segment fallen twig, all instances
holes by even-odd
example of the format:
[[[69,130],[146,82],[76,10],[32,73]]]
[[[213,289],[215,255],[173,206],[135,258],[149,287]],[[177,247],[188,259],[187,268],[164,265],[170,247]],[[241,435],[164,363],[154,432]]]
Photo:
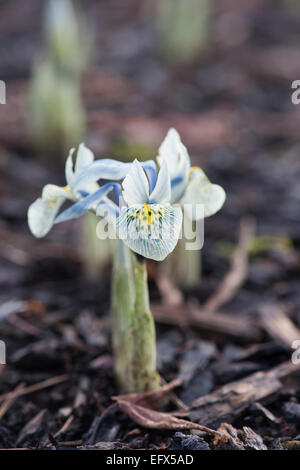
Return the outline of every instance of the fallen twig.
[[[180,328],[187,328],[189,327],[196,328],[203,332],[233,338],[236,342],[257,343],[261,338],[261,332],[257,325],[249,319],[241,316],[238,317],[223,313],[215,313],[209,312],[190,302],[191,303],[179,306],[173,306],[171,310],[169,306],[165,306],[154,304],[152,306],[152,311],[156,321],[166,324],[176,326]]]
[[[63,382],[69,379],[71,375],[67,374],[63,374],[65,375],[62,375],[47,379],[43,381],[36,384],[34,384],[20,390],[17,396],[23,396],[43,389]],[[14,397],[14,395],[15,391],[13,392],[9,392],[2,395],[0,395],[0,402],[4,402],[3,401]]]
[[[290,349],[292,344],[296,340],[300,340],[300,331],[294,324],[287,316],[281,306],[277,304],[264,304],[259,307],[259,311],[260,321],[263,328],[269,335],[273,339],[277,342]]]
[[[240,231],[238,244],[232,257],[229,271],[217,289],[209,299],[205,303],[202,309],[207,312],[215,312],[219,307],[233,298],[245,280],[248,268],[248,252],[249,246],[255,234],[255,221],[251,218],[242,218],[240,226]]]
[[[285,379],[295,377],[295,386],[298,381],[298,377],[300,374],[300,364],[295,365],[288,361],[268,371],[255,373],[243,379],[232,382],[207,395],[201,397],[194,401],[191,408],[190,419],[194,421],[199,421],[208,426],[218,426],[224,421],[229,423],[236,419],[251,403],[263,401],[282,390]]]
[[[20,395],[24,389],[24,383],[20,383],[15,389],[15,390],[8,395],[4,400],[4,402],[1,406],[0,409],[0,418],[1,420],[7,411],[12,405],[18,396],[20,396]]]

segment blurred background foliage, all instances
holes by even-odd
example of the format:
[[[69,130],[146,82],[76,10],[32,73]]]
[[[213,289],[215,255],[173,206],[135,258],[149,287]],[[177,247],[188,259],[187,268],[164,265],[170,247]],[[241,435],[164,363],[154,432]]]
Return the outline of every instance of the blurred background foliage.
[[[2,190],[2,217],[12,218],[7,198],[19,201],[22,221],[29,202],[36,196],[41,183],[40,170],[48,182],[50,173],[52,182],[62,180],[61,169],[67,150],[83,140],[92,148],[97,157],[114,157],[126,160],[155,158],[159,144],[170,126],[176,127],[190,151],[192,163],[204,168],[211,180],[223,185],[229,197],[221,213],[205,222],[207,250],[213,247],[220,271],[225,267],[241,215],[251,213],[258,221],[258,238],[250,253],[261,252],[273,245],[277,247],[288,239],[296,250],[300,239],[296,214],[300,198],[296,183],[299,175],[299,140],[300,108],[290,103],[290,83],[300,76],[299,24],[300,4],[293,0],[166,0],[162,1],[112,0],[109,7],[106,1],[86,0],[29,0],[21,4],[16,0],[0,2],[0,78],[7,82],[8,105],[0,107],[0,166],[7,171],[15,160],[18,175],[11,196],[4,183]],[[94,246],[87,229],[77,230],[67,223],[48,236],[61,239],[68,237],[77,247],[85,233],[90,247]],[[184,269],[175,271],[182,262],[179,253],[172,265],[175,278],[189,279]],[[200,271],[200,259],[198,267],[190,261],[189,273]],[[85,253],[82,259],[95,260],[99,257]],[[203,271],[210,273],[209,263],[204,258]],[[86,221],[86,227],[93,227],[92,221]],[[96,272],[92,265],[86,272]]]

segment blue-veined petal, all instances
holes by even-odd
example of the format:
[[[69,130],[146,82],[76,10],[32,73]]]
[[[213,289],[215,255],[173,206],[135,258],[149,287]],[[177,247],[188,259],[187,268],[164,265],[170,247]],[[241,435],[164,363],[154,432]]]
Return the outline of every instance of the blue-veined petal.
[[[171,179],[171,203],[175,203],[176,202],[180,199],[183,194],[187,184],[187,177],[184,175],[179,175],[174,178]]]
[[[180,208],[168,205],[154,204],[144,204],[126,208],[122,208],[120,216],[117,220],[117,231],[119,238],[123,240],[126,245],[135,252],[145,257],[158,261],[165,259],[168,254],[172,252],[176,245],[181,231],[182,217],[182,213]]]
[[[150,196],[149,201],[151,203],[156,203],[165,204],[170,202],[171,194],[171,189],[170,178],[166,161],[163,161],[157,178],[157,182],[155,187]]]
[[[97,207],[100,202],[105,200],[108,193],[112,190],[114,190],[117,199],[120,193],[120,185],[116,183],[108,183],[97,190],[93,193],[88,195],[63,212],[56,218],[54,224],[59,223],[68,220],[80,217],[82,215],[87,211],[90,210],[96,211]]]
[[[104,199],[99,202],[96,208],[96,215],[100,217],[104,217],[104,216],[110,221],[111,219],[115,219],[119,216],[120,212],[119,207],[112,201],[109,198],[105,197]],[[106,215],[103,215],[105,210],[107,211],[107,218]]]
[[[142,166],[138,160],[134,160],[130,167],[130,169],[124,180],[122,184],[123,190],[122,194],[124,199],[129,206],[136,204],[142,204],[149,201],[149,183],[146,175],[144,170]]]
[[[79,172],[76,175],[74,179],[74,189],[77,190],[85,187],[89,184],[97,181],[100,179],[115,180],[119,180],[124,178],[130,169],[131,163],[120,162],[116,160],[110,159],[100,159],[95,161]]]
[[[147,161],[141,162],[142,167],[143,167],[146,172],[148,177],[150,193],[153,191],[156,185],[157,181],[157,170],[155,162],[153,160],[149,160]]]
[[[111,159],[99,159],[84,168],[75,176],[73,185],[75,190],[84,188],[91,183],[93,183],[101,179],[112,180],[120,180],[126,177],[132,164],[131,162],[122,162]],[[151,160],[140,163],[146,171],[149,179],[150,186],[150,190],[155,187],[157,174],[155,162]]]
[[[196,204],[203,204],[204,208],[204,218],[212,215],[219,211],[225,202],[226,196],[224,189],[220,186],[216,184],[212,184],[208,179],[203,171],[199,168],[193,171],[185,191],[184,195],[181,200],[181,205],[186,204],[185,211],[191,220],[197,220]],[[199,214],[201,214],[200,210]]]
[[[58,198],[53,200],[49,199],[38,198],[37,200],[32,203],[29,207],[27,216],[28,218],[28,224],[30,229],[32,233],[35,237],[40,238],[44,237],[50,230],[53,226],[54,220],[59,210],[65,199],[66,198]]]
[[[98,204],[111,190],[115,189],[116,183],[109,183],[99,188],[95,193],[91,194],[80,201],[76,203],[60,214],[55,220],[55,224],[79,217],[84,214],[87,210],[95,209]]]

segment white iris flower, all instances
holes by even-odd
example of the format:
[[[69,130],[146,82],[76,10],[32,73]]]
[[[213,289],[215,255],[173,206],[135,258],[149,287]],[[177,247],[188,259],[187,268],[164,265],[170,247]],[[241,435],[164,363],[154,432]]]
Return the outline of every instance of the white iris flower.
[[[93,162],[97,164],[97,168],[101,170],[101,175],[103,179],[120,179],[124,178],[129,169],[130,163],[125,163],[114,161],[109,159],[105,159],[94,162],[94,154],[82,142],[78,148],[76,161],[74,166],[73,160],[74,148],[70,150],[65,167],[65,176],[67,185],[63,187],[51,184],[44,186],[41,197],[32,203],[28,210],[28,224],[30,229],[34,236],[38,238],[44,237],[51,229],[54,223],[61,222],[68,219],[78,217],[87,210],[95,209],[98,201],[106,197],[106,194],[113,189],[117,190],[114,184],[104,185],[101,189],[96,182],[99,177],[91,181],[82,179],[83,172],[89,168]],[[62,205],[67,199],[74,202],[80,201],[56,218],[57,215]]]
[[[179,134],[175,129],[171,128],[168,132],[159,149],[157,160],[160,167],[164,161],[167,163],[171,180],[171,204],[176,202],[185,207],[185,211],[191,220],[197,220],[197,215],[196,208],[197,204],[203,204],[204,208],[204,217],[210,216],[219,211],[225,202],[226,196],[224,189],[219,185],[211,183],[201,168],[197,167],[191,167],[191,161],[187,150],[182,142]]]
[[[73,183],[76,176],[83,168],[93,162],[94,156],[92,152],[82,143],[79,147],[75,167],[73,170],[73,154],[75,150],[74,148],[70,150],[69,155],[66,161],[65,170],[65,176],[67,185],[63,187],[51,184],[48,184],[43,188],[41,197],[31,204],[28,210],[28,222],[31,232],[38,238],[44,237],[50,230],[53,226],[54,220],[61,206],[67,199],[73,201],[78,200],[80,196],[78,192],[74,190]],[[95,184],[94,187],[89,189],[95,189]]]
[[[211,183],[200,168],[191,168],[189,155],[178,134],[174,129],[170,129],[159,149],[158,161],[160,168],[158,175],[154,161],[126,163],[110,159],[101,159],[94,162],[94,155],[84,144],[80,144],[75,165],[73,163],[74,148],[71,150],[67,159],[65,171],[67,186],[46,185],[43,189],[42,194],[28,209],[28,224],[35,237],[44,237],[54,224],[78,217],[90,210],[97,212],[100,207],[106,210],[106,217],[109,222],[115,221],[116,234],[130,249],[142,256],[159,261],[163,260],[175,247],[181,232],[182,216],[181,205],[193,221],[197,218],[196,204],[204,204],[204,217],[214,214],[221,208],[225,200],[225,191],[219,186]],[[75,203],[57,217],[59,209],[67,199]],[[100,179],[113,181],[100,187],[98,183]],[[115,202],[108,198],[108,194],[114,190]],[[123,180],[122,186],[114,181]]]
[[[167,164],[163,163],[160,170],[153,190],[151,191],[146,173],[139,162],[135,160],[122,184],[123,190],[123,198],[127,206],[123,207],[117,220],[117,230],[119,238],[123,239],[124,243],[135,252],[147,258],[162,261],[175,248],[180,234],[182,221],[182,213],[180,208],[171,206],[170,202],[171,194],[171,190],[170,179]]]

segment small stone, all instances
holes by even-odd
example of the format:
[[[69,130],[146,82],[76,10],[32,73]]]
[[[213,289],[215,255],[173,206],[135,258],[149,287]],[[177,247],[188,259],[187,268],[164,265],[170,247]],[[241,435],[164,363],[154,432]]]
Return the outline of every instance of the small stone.
[[[283,414],[286,420],[293,423],[298,424],[300,423],[300,404],[292,402],[286,402],[283,406]]]
[[[187,435],[180,432],[176,432],[172,440],[172,449],[175,450],[186,450],[190,451],[197,450],[210,450],[210,448],[208,444],[202,437],[194,435]]]

